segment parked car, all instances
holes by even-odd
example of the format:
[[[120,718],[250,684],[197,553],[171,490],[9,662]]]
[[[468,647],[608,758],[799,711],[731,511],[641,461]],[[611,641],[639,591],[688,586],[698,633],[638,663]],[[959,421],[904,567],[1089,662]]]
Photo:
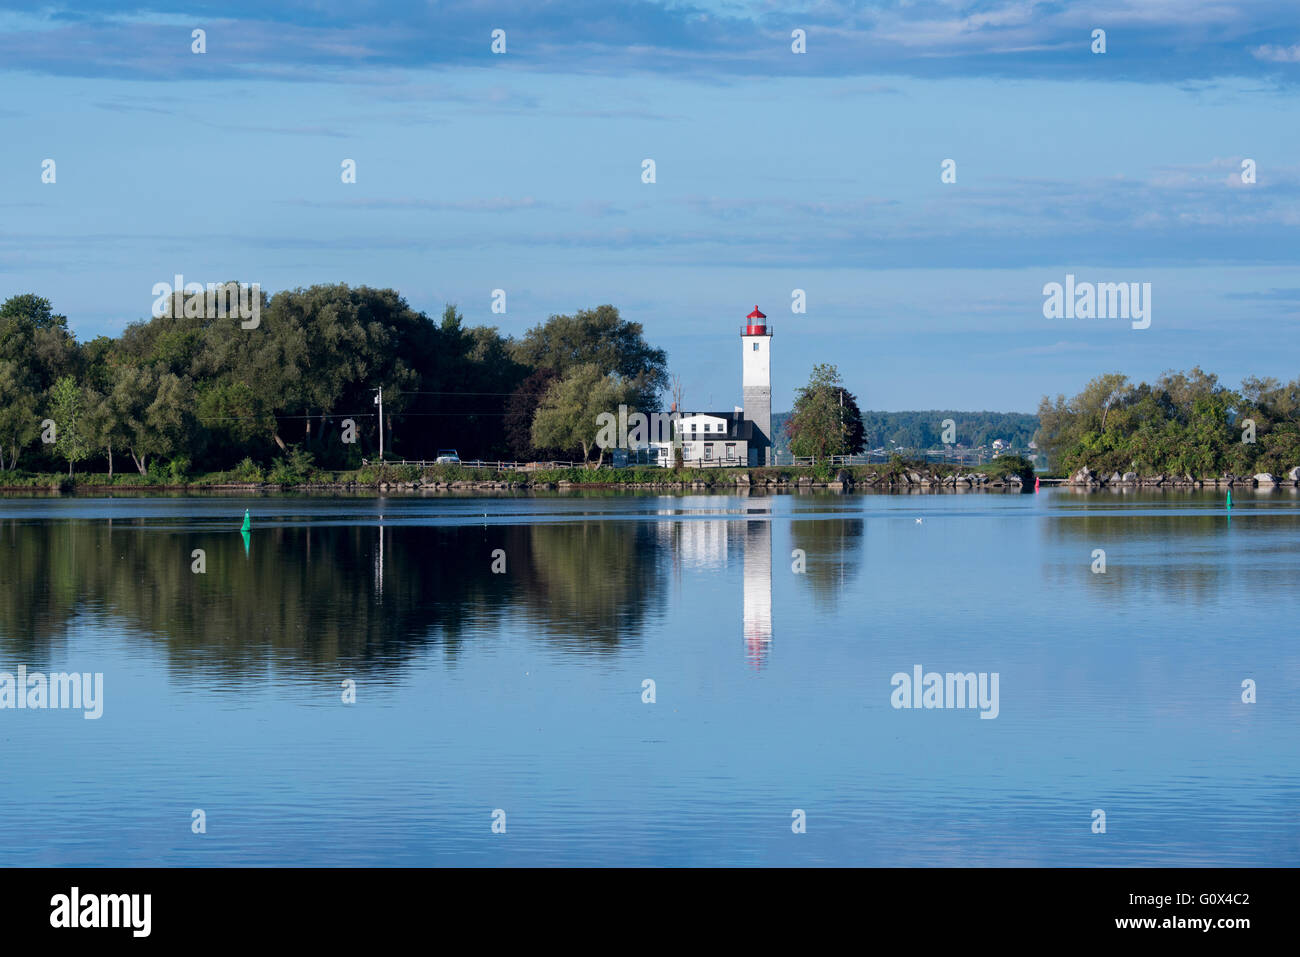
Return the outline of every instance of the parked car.
[[[460,463],[460,459],[456,450],[452,449],[439,450],[434,464],[447,464],[452,465]]]

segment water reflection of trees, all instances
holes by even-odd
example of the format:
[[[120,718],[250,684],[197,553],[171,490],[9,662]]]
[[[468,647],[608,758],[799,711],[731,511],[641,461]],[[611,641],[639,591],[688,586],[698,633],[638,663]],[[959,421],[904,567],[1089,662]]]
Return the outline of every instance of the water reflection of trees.
[[[811,588],[815,601],[826,607],[832,607],[837,603],[843,589],[853,581],[861,567],[865,530],[864,520],[858,518],[795,520],[791,525],[792,547],[802,549],[806,555],[806,569],[802,578]]]
[[[436,644],[453,657],[467,638],[507,624],[576,652],[608,650],[636,637],[660,598],[660,547],[643,523],[583,522],[504,526],[264,526],[254,529],[248,554],[237,531],[178,530],[119,520],[111,522],[0,523],[0,540],[5,568],[0,580],[0,651],[32,664],[51,659],[78,624],[94,623],[165,644],[172,668],[243,675],[271,664],[309,668],[397,666],[427,645]],[[205,550],[206,574],[191,571],[193,549]],[[493,551],[504,551],[505,574],[492,573]]]
[[[1046,552],[1055,559],[1042,565],[1043,584],[1054,589],[1082,579],[1090,587],[1129,593],[1183,597],[1200,602],[1219,600],[1226,594],[1249,594],[1259,598],[1271,590],[1294,591],[1296,562],[1300,559],[1300,516],[1292,514],[1269,515],[1266,511],[1240,512],[1230,522],[1223,508],[1198,508],[1197,512],[1140,514],[1102,513],[1099,508],[1094,515],[1086,508],[1042,522]],[[1106,551],[1106,574],[1091,574],[1096,548]],[[1161,505],[1185,508],[1196,504],[1190,498],[1182,502],[1170,501]]]

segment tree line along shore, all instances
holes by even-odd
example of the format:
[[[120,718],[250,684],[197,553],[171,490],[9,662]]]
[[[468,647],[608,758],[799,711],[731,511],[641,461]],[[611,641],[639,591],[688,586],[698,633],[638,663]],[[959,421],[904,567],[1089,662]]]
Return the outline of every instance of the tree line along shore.
[[[2,485],[48,484],[40,476],[64,470],[73,484],[178,486],[226,482],[300,484],[312,472],[354,473],[380,456],[420,461],[435,459],[441,449],[457,449],[462,460],[579,461],[599,470],[608,452],[599,436],[601,416],[625,406],[629,413],[690,408],[679,376],[670,376],[667,353],[647,342],[641,324],[625,320],[611,304],[550,317],[514,337],[493,326],[468,326],[456,307],[448,304],[438,321],[411,308],[396,290],[334,284],[280,291],[273,296],[250,288],[255,307],[232,315],[221,298],[178,291],[159,315],[127,324],[121,334],[79,341],[49,300],[28,292],[0,303],[0,474]],[[820,459],[861,452],[866,442],[897,445],[929,442],[945,417],[924,413],[868,413],[865,418],[834,365],[815,365],[791,412],[778,415],[777,449]],[[1032,416],[996,413],[959,413],[966,443],[1003,431],[1028,440]]]
[[[1197,367],[1188,372],[1166,371],[1153,382],[1133,382],[1119,373],[1098,376],[1074,397],[1044,398],[1040,404],[1037,444],[1046,454],[1056,474],[1066,475],[1074,485],[1140,485],[1237,484],[1272,485],[1295,482],[1300,464],[1300,376],[1287,383],[1271,377],[1246,377],[1238,388],[1229,388],[1214,374]]]
[[[78,341],[48,299],[28,293],[0,303],[0,487],[12,488],[284,486],[491,482],[636,485],[735,484],[741,470],[692,470],[679,461],[669,470],[608,470],[598,437],[600,413],[690,407],[665,352],[647,342],[641,324],[625,320],[611,304],[550,317],[515,337],[490,326],[467,326],[456,306],[446,306],[439,321],[412,309],[395,290],[333,284],[259,295],[258,322],[209,310],[202,296],[177,296],[169,315],[129,323],[119,336]],[[1131,382],[1121,374],[1100,375],[1073,397],[1042,398],[1036,417],[1006,413],[864,413],[834,365],[817,364],[780,423],[776,447],[821,461],[905,441],[971,448],[1003,430],[1020,442],[1030,433],[1055,474],[1083,486],[1245,482],[1261,485],[1293,483],[1300,460],[1300,380],[1249,377],[1233,389],[1202,369],[1164,373],[1153,382]],[[457,448],[463,459],[583,462],[582,475],[529,472],[511,476],[433,472],[370,474],[381,441],[387,454],[432,461],[442,448]],[[851,468],[841,485],[983,485],[982,472],[896,458],[887,464]],[[749,477],[750,484],[835,481],[827,464]],[[998,479],[1023,473],[1020,462],[1003,462],[988,473]]]

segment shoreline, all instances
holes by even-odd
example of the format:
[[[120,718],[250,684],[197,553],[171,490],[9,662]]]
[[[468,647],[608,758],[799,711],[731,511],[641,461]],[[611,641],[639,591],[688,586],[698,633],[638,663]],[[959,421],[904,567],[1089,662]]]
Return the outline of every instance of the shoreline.
[[[500,493],[527,494],[597,491],[672,492],[727,495],[826,492],[868,494],[967,494],[972,493],[1033,494],[1033,487],[1011,482],[993,482],[970,485],[946,483],[852,483],[807,481],[760,483],[713,483],[698,481],[650,483],[636,482],[542,482],[534,483],[459,480],[450,482],[215,483],[131,485],[79,484],[67,488],[54,485],[0,485],[0,494],[83,495],[180,493],[189,495],[238,493],[247,495],[332,494],[409,495]],[[1063,489],[1088,494],[1159,491],[1164,492],[1229,491],[1269,494],[1276,491],[1297,492],[1297,484],[1289,482],[1258,486],[1246,484],[1227,486],[1208,480],[1186,483],[1099,485],[1079,485],[1060,478],[1040,481],[1041,488]]]
[[[1259,491],[1300,487],[1300,468],[1282,477],[1269,475],[1204,477],[1161,475],[1114,474],[1107,477],[1084,468],[1069,477],[1036,475],[1028,470],[1013,472],[999,468],[968,472],[955,468],[903,464],[884,467],[866,466],[839,467],[819,466],[690,469],[610,468],[526,469],[476,472],[462,467],[389,466],[291,476],[235,476],[213,472],[190,480],[179,477],[120,475],[111,481],[105,473],[71,476],[27,472],[22,483],[0,481],[0,493],[101,494],[127,492],[284,494],[321,492],[398,494],[504,492],[609,491],[689,491],[702,493],[779,492],[818,490],[840,492],[1032,492],[1036,481],[1041,488],[1067,488],[1077,491],[1233,489]]]

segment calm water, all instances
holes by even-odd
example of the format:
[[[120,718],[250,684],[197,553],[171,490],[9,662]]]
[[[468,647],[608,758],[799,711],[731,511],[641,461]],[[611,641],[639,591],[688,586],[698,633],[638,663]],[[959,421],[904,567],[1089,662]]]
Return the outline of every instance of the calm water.
[[[1238,493],[1230,522],[1216,493],[1079,494],[1048,489],[1039,494],[688,496],[620,493],[541,497],[0,497],[0,670],[103,672],[103,717],[91,721],[75,710],[0,710],[0,865],[214,864],[1087,865],[1300,864],[1300,645],[1300,501],[1292,492]],[[927,671],[999,674],[998,717],[982,720],[978,709],[894,709],[892,675]],[[237,528],[246,507],[254,517],[247,548]],[[1257,681],[1258,703],[1242,703],[1242,680]],[[1106,811],[1106,834],[1092,833],[1093,809]],[[191,833],[193,810],[206,812],[206,834]],[[806,812],[806,834],[792,833],[793,810]],[[506,812],[506,833],[492,833],[494,809]],[[205,550],[206,573],[192,572],[193,550]],[[1106,573],[1093,574],[1095,548],[1106,551]],[[356,703],[342,703],[344,680],[355,680]],[[654,680],[655,703],[643,703],[643,680]]]

